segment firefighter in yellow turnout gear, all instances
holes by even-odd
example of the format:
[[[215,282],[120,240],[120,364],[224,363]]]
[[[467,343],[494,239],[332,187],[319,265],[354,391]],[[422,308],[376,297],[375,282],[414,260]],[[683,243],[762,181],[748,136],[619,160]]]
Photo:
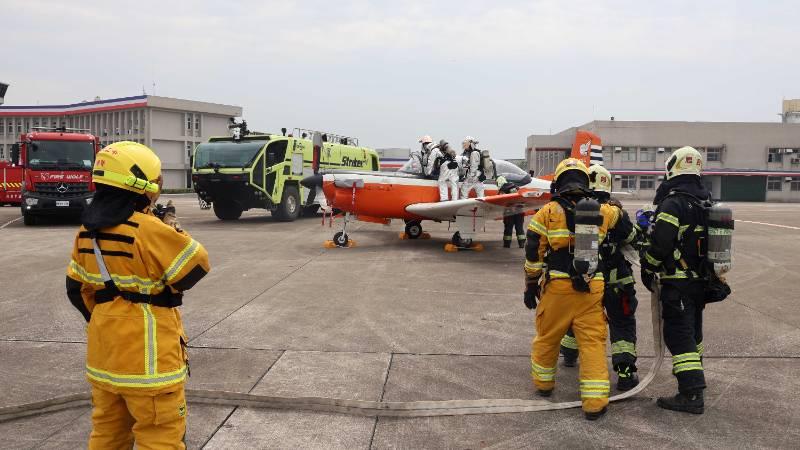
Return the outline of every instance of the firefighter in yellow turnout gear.
[[[588,169],[580,160],[570,158],[561,162],[556,169],[553,185],[553,200],[540,209],[530,222],[527,233],[525,272],[526,278],[525,305],[531,309],[536,308],[535,326],[537,334],[532,343],[531,372],[534,384],[541,396],[549,396],[554,388],[560,341],[568,329],[572,326],[580,353],[580,389],[583,408],[587,419],[594,420],[606,413],[609,393],[609,378],[606,356],[607,325],[602,302],[604,287],[603,275],[597,268],[599,257],[598,248],[608,229],[615,225],[619,216],[619,209],[599,204],[590,198]]]
[[[210,270],[207,253],[201,245],[184,232],[164,223],[152,214],[151,207],[158,195],[161,183],[161,162],[149,148],[133,142],[118,142],[108,146],[98,153],[92,176],[97,189],[93,202],[83,213],[82,226],[76,238],[67,273],[66,286],[69,299],[87,321],[88,339],[86,369],[87,378],[92,387],[93,425],[89,443],[89,449],[130,449],[135,441],[138,449],[184,449],[186,407],[184,385],[188,372],[187,341],[177,306],[182,305],[182,293],[193,286]]]

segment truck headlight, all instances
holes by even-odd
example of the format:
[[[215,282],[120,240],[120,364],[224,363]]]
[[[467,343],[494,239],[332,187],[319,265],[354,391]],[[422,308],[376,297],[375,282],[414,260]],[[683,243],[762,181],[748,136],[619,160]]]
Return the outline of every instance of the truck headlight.
[[[31,206],[37,205],[38,203],[38,199],[36,198],[26,198],[25,201],[26,205]]]
[[[94,198],[90,197],[85,199],[86,203],[87,206],[91,204],[93,199]]]

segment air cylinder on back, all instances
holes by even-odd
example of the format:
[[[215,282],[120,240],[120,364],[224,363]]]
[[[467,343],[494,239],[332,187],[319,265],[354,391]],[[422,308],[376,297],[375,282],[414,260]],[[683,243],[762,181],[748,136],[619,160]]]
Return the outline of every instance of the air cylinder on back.
[[[599,259],[599,227],[602,223],[603,219],[600,213],[600,205],[596,200],[589,198],[581,199],[576,205],[575,210],[575,229],[574,233],[575,241],[573,260],[573,266],[577,273],[581,275],[587,275],[592,274],[597,270]]]
[[[728,272],[732,266],[732,238],[734,227],[733,212],[728,206],[721,203],[718,203],[711,206],[707,211],[708,238],[707,247],[707,260],[717,275],[720,276]]]

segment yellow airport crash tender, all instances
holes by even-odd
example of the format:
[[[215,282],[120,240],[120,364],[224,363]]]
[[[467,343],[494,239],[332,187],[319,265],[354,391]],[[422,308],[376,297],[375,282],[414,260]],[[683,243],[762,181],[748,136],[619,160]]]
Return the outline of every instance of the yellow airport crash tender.
[[[302,210],[317,210],[325,201],[323,192],[305,188],[299,184],[303,178],[313,174],[313,144],[311,138],[314,133],[321,134],[323,143],[320,154],[319,170],[334,170],[378,171],[381,165],[376,150],[358,146],[358,139],[303,129],[295,129],[293,134],[286,135],[286,128],[282,129],[283,135],[249,132],[246,127],[246,122],[238,123],[231,122],[232,136],[210,138],[208,142],[200,144],[193,150],[192,177],[194,188],[200,199],[201,207],[208,208],[212,206],[217,217],[222,220],[237,220],[243,212],[252,208],[262,208],[270,210],[275,218],[281,221],[292,221],[299,217]]]

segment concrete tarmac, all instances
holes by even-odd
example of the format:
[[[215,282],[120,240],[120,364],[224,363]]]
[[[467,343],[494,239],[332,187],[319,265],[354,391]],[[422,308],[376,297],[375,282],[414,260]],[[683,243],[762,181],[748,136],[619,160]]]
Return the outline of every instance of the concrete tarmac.
[[[537,398],[531,383],[529,358],[533,313],[521,305],[523,249],[501,247],[502,223],[493,221],[479,237],[486,251],[446,253],[442,249],[452,233],[445,224],[423,223],[432,239],[411,241],[398,239],[402,223],[385,226],[357,222],[351,229],[356,248],[326,250],[321,244],[338,229],[321,226],[319,215],[289,223],[276,222],[264,210],[252,210],[235,222],[219,222],[211,211],[201,211],[192,195],[173,196],[182,225],[209,250],[213,271],[185,296],[182,314],[190,338],[192,375],[188,387],[289,396],[323,396],[353,399],[399,401],[495,398]],[[513,414],[420,418],[370,418],[321,413],[189,405],[187,441],[189,448],[475,449],[480,448],[796,448],[800,439],[800,309],[798,305],[800,278],[800,204],[736,204],[735,267],[729,277],[735,293],[723,303],[709,305],[705,314],[706,413],[700,417],[657,409],[654,397],[674,394],[676,385],[667,359],[655,382],[637,398],[612,405],[608,414],[597,422],[586,422],[579,410]],[[86,324],[64,295],[64,275],[78,224],[59,221],[26,228],[18,218],[20,209],[0,206],[0,407],[89,389],[83,374]],[[91,425],[89,408],[64,411],[0,424],[0,449],[85,448]],[[648,292],[639,284],[639,369],[645,373],[653,360]],[[554,402],[578,400],[577,369],[559,367]]]

